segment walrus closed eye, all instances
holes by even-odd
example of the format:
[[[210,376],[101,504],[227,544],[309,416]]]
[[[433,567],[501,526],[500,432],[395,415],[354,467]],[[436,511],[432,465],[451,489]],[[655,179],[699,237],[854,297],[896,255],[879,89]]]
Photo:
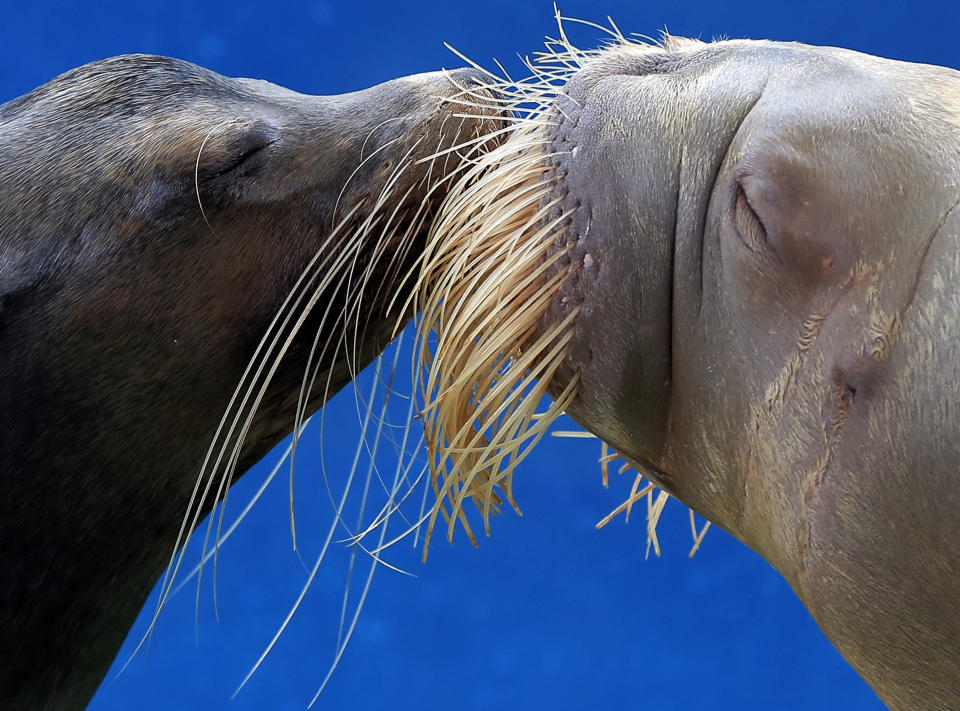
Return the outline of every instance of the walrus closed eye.
[[[402,321],[403,282],[422,249],[426,226],[461,161],[482,149],[495,121],[458,117],[454,100],[473,79],[473,70],[398,79],[362,92],[330,97],[302,95],[262,81],[227,78],[185,62],[153,56],[123,56],[80,67],[0,107],[0,391],[5,417],[0,439],[0,702],[4,709],[82,709],[91,697],[174,549],[226,490],[234,472],[243,472],[381,351]]]
[[[525,83],[491,77],[489,85],[525,108],[508,140],[471,169],[449,195],[428,243],[419,296],[423,334],[436,330],[436,343],[424,345],[427,429],[437,498],[435,514],[451,537],[459,521],[470,530],[463,503],[472,498],[487,524],[503,497],[512,503],[511,476],[516,465],[561,409],[614,448],[652,481],[759,552],[784,575],[834,644],[892,709],[960,709],[960,417],[957,406],[960,383],[960,74],[950,69],[891,61],[840,49],[758,41],[695,42],[666,36],[659,45],[627,41],[614,29],[611,46],[583,53],[560,35]],[[534,410],[544,391],[555,397],[545,414]]]

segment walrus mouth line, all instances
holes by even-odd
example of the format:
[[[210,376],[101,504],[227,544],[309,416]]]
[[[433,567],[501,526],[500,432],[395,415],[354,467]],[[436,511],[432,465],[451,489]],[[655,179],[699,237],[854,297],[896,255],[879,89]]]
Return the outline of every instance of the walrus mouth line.
[[[486,93],[471,92],[475,107],[509,109],[514,116],[506,140],[462,173],[446,197],[429,235],[417,291],[418,330],[422,412],[431,481],[436,499],[427,523],[424,559],[438,518],[444,519],[447,540],[452,541],[458,522],[475,546],[476,538],[463,506],[469,498],[479,510],[485,534],[490,534],[490,515],[499,512],[503,498],[520,514],[513,493],[513,472],[577,395],[580,374],[560,375],[580,307],[574,304],[556,324],[544,324],[549,304],[582,267],[566,259],[578,236],[564,238],[572,211],[563,211],[562,177],[555,165],[566,154],[551,146],[550,130],[567,118],[556,101],[570,77],[600,55],[625,45],[669,49],[687,41],[664,34],[659,42],[626,38],[611,20],[609,27],[565,17],[556,12],[559,39],[546,38],[545,50],[524,61],[531,75],[520,81],[487,71],[463,55],[459,56],[487,75]],[[596,525],[602,527],[622,511],[628,519],[635,502],[647,498],[647,552],[661,553],[655,528],[669,496],[637,469],[630,497]],[[563,21],[585,24],[609,34],[609,47],[584,51],[570,43]],[[700,546],[710,522],[699,528],[691,510],[692,556]],[[609,463],[619,457],[604,444],[600,458],[605,486]],[[549,387],[557,396],[541,413],[536,410]],[[557,435],[592,436],[586,433],[553,432]],[[503,98],[491,105],[489,93]],[[626,462],[621,473],[635,468]]]

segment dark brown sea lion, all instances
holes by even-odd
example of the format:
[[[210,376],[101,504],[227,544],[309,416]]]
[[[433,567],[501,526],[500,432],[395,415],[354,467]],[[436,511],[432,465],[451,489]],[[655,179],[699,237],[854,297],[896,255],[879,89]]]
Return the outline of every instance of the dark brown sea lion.
[[[227,78],[180,60],[140,55],[113,58],[75,69],[0,108],[0,458],[0,709],[83,709],[97,687],[176,544],[181,523],[207,511],[228,481],[192,498],[197,475],[212,439],[216,442],[207,470],[243,472],[294,427],[295,415],[313,411],[387,344],[399,317],[386,309],[422,246],[425,225],[457,160],[431,156],[460,143],[476,148],[482,121],[453,118],[456,106],[445,104],[474,73],[424,74],[341,96],[305,96],[262,81]],[[305,372],[314,386],[300,399]]]
[[[425,325],[439,325],[431,437],[449,448],[434,460],[445,510],[458,513],[465,495],[490,509],[495,485],[508,486],[512,455],[547,425],[526,403],[532,376],[547,382],[561,409],[615,448],[660,486],[761,553],[788,580],[830,639],[892,709],[960,709],[960,145],[960,74],[947,68],[891,61],[840,49],[757,41],[695,42],[668,38],[658,47],[621,40],[608,49],[582,54],[561,40],[557,64],[580,65],[496,154],[452,195],[434,241],[436,271],[423,279],[436,292]],[[451,251],[465,258],[468,287],[444,270]],[[453,398],[445,388],[454,381],[473,393],[471,401]],[[467,338],[481,345],[461,358]]]

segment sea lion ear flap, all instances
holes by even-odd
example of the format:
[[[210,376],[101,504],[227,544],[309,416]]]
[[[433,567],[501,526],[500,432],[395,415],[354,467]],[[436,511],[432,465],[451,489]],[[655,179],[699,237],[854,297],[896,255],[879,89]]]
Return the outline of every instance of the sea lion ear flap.
[[[198,182],[202,183],[226,177],[252,177],[270,161],[270,148],[281,139],[279,127],[264,118],[238,118],[227,120],[213,126],[202,136],[192,152],[193,158],[190,167]]]

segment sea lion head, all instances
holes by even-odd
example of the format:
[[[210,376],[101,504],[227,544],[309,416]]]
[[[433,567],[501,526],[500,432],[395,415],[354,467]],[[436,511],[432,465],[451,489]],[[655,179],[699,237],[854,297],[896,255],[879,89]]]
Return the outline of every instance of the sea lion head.
[[[134,54],[86,65],[0,107],[0,400],[5,417],[0,432],[0,624],[4,632],[0,697],[13,708],[81,708],[90,698],[171,554],[232,481],[379,353],[408,314],[404,280],[422,250],[426,226],[461,159],[482,148],[489,126],[483,114],[467,119],[456,99],[474,80],[475,71],[425,74],[338,96],[306,96],[263,81],[227,78],[187,62]]]
[[[439,250],[459,251],[472,274],[487,270],[483,281],[462,292],[432,274],[424,279],[443,293],[442,310],[426,314],[440,333],[433,357],[434,383],[471,382],[472,401],[451,402],[438,385],[431,436],[451,447],[434,469],[444,488],[438,509],[455,510],[467,481],[484,507],[495,484],[508,488],[513,464],[561,409],[602,439],[660,486],[761,553],[786,577],[831,640],[888,704],[897,708],[960,706],[960,625],[954,607],[960,596],[960,507],[958,394],[960,239],[960,75],[949,69],[891,61],[840,49],[760,41],[700,42],[668,38],[656,46],[620,41],[601,51],[582,53],[565,44],[557,62],[577,63],[534,116],[523,119],[501,152],[453,197],[436,237]],[[476,358],[458,358],[457,337],[466,332],[485,345]],[[547,389],[556,399],[545,417],[536,417],[530,401]],[[479,246],[464,247],[466,234],[478,235]]]

